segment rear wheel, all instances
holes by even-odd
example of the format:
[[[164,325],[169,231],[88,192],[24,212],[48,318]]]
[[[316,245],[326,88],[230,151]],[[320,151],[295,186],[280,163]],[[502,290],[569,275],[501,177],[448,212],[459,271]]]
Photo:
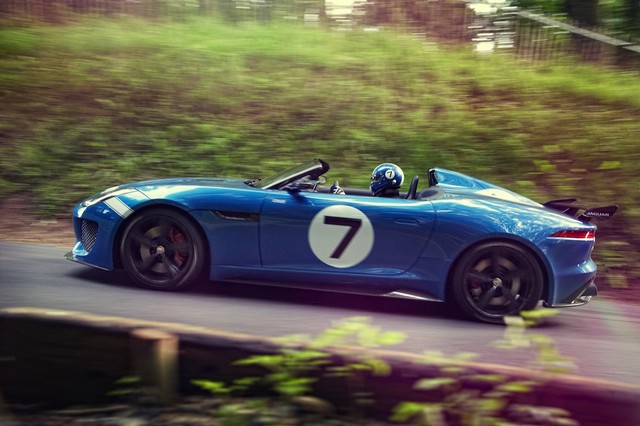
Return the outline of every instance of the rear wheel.
[[[534,309],[541,297],[543,289],[543,273],[536,259],[524,248],[515,244],[504,242],[494,242],[480,245],[465,253],[458,262],[450,284],[453,296],[457,305],[463,313],[470,317],[491,323],[503,323],[503,317],[509,315],[517,315],[521,311]]]
[[[142,286],[160,290],[174,290],[185,287],[191,284],[201,275],[205,262],[205,254],[204,243],[199,231],[183,214],[167,209],[159,209],[141,213],[129,223],[125,230],[121,241],[120,250],[123,267],[131,279]]]

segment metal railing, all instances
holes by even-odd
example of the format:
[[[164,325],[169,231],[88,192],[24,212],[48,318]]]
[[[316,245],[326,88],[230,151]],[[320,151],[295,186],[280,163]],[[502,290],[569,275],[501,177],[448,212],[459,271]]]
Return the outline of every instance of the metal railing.
[[[553,60],[565,55],[571,55],[585,62],[638,68],[640,64],[640,45],[608,36],[597,32],[575,26],[537,14],[521,10],[515,12],[515,39],[514,48],[517,56],[536,60]]]
[[[474,12],[465,6],[465,0],[415,0],[410,21],[403,20],[394,24],[404,25],[412,32],[431,38],[455,42],[479,40],[486,44],[494,41],[496,49],[512,51],[519,57],[537,61],[553,60],[563,57],[572,56],[586,62],[640,69],[640,44],[621,40],[528,11],[507,8],[492,17],[479,17],[483,24],[480,29],[473,29]],[[215,16],[234,22],[253,20],[264,22],[276,22],[281,19],[305,21],[310,10],[319,15],[319,7],[328,3],[318,0],[0,0],[0,24],[16,20],[20,22],[66,23],[78,15],[159,17],[196,15]],[[386,25],[390,22],[372,22],[373,16],[377,16],[380,7],[397,7],[392,4],[358,0],[359,13],[353,13],[351,28],[366,21],[366,25]]]

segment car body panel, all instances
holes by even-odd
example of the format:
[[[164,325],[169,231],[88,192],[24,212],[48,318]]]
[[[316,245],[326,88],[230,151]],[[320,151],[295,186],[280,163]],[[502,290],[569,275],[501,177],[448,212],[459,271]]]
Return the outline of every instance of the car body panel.
[[[439,187],[451,194],[478,195],[510,201],[521,204],[536,206],[541,206],[540,204],[521,195],[509,190],[487,182],[483,180],[450,170],[441,168],[433,168],[432,171]]]
[[[314,184],[311,191],[306,180],[289,179],[285,174],[269,182],[269,190],[246,180],[219,178],[191,178],[163,179],[121,185],[91,197],[74,208],[74,227],[78,240],[68,258],[89,265],[109,270],[119,267],[119,240],[128,221],[141,212],[163,207],[179,210],[199,228],[206,240],[208,252],[208,277],[213,280],[288,285],[337,291],[418,298],[443,301],[448,298],[447,285],[457,260],[472,247],[487,241],[509,241],[523,247],[537,259],[545,277],[544,302],[552,306],[572,304],[576,295],[595,279],[596,267],[590,256],[594,243],[594,238],[579,240],[553,237],[554,232],[566,230],[595,230],[596,226],[551,209],[503,188],[463,174],[443,169],[433,169],[433,186],[445,191],[435,196],[422,199],[384,198],[365,196],[363,191],[336,195]],[[311,167],[313,180],[329,169],[325,162],[314,162]]]

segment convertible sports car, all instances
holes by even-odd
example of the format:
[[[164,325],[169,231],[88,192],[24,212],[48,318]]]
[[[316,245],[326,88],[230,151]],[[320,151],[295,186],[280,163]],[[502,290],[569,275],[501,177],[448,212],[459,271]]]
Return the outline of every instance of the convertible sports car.
[[[133,281],[151,289],[170,290],[182,289],[203,276],[214,281],[256,283],[425,300],[450,302],[470,317],[492,323],[503,323],[503,317],[534,308],[541,299],[547,307],[577,306],[587,303],[597,292],[595,284],[596,266],[590,257],[595,241],[596,226],[589,223],[591,218],[607,219],[615,213],[617,205],[586,209],[575,206],[573,199],[557,200],[541,205],[515,193],[461,173],[437,168],[429,170],[423,190],[419,190],[419,176],[414,177],[405,193],[396,198],[373,197],[368,189],[343,188],[346,194],[334,194],[324,184],[329,165],[318,158],[265,179],[248,180],[220,178],[176,178],[126,184],[106,190],[83,201],[73,210],[76,245],[66,258],[110,271],[122,266]]]

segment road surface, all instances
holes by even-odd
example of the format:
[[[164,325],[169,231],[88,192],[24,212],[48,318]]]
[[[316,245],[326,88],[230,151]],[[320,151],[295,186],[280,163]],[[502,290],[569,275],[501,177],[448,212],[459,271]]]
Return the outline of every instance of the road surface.
[[[274,337],[300,333],[314,335],[330,327],[335,320],[355,316],[368,316],[374,325],[388,331],[402,331],[408,336],[404,343],[387,349],[411,352],[440,351],[450,357],[463,352],[478,353],[476,361],[515,366],[528,367],[537,357],[531,349],[506,350],[497,348],[494,342],[503,338],[506,328],[459,319],[450,312],[445,304],[282,288],[228,283],[202,283],[185,292],[171,293],[153,291],[135,287],[119,272],[113,273],[94,269],[64,260],[65,249],[53,246],[21,243],[0,242],[0,309],[10,307],[34,307],[78,311],[157,321],[183,323],[242,333]],[[633,384],[640,384],[640,364],[637,359],[640,348],[640,306],[598,298],[585,306],[565,309],[528,333],[543,334],[552,338],[561,354],[573,358],[574,373],[594,378]]]

